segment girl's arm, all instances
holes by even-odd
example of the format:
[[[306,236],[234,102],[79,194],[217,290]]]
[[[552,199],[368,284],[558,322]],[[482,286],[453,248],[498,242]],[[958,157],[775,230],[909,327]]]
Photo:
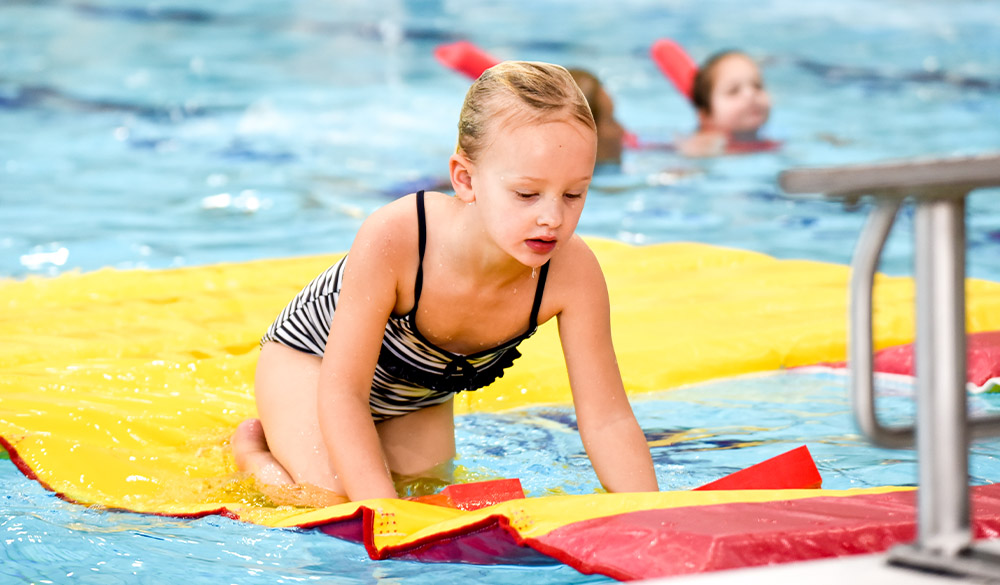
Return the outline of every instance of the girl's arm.
[[[567,249],[569,258],[559,260],[569,272],[565,281],[573,284],[564,288],[560,297],[566,299],[558,317],[559,331],[571,386],[578,425],[584,447],[602,485],[611,492],[634,492],[659,491],[651,456],[645,437],[635,418],[624,389],[613,346],[610,323],[610,306],[606,284],[596,257],[582,241],[574,237],[573,249]]]
[[[337,309],[334,315],[320,373],[318,407],[320,425],[333,467],[346,494],[353,501],[372,498],[393,498],[397,496],[369,407],[369,394],[386,324],[397,302],[398,283],[408,264],[415,266],[417,255],[415,212],[406,212],[415,209],[412,197],[406,197],[372,214],[361,227],[349,253]]]

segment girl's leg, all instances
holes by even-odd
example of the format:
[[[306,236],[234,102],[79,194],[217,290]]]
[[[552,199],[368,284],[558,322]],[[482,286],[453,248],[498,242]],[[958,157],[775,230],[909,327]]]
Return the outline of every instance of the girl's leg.
[[[454,428],[453,399],[445,403],[426,408],[378,423],[376,427],[379,435],[388,466],[392,472],[398,475],[410,477],[418,477],[451,461],[456,454]]]
[[[260,419],[247,419],[240,423],[231,438],[231,442],[237,468],[254,476],[259,482],[269,485],[289,485],[295,483],[270,452]]]
[[[232,437],[233,449],[238,468],[251,474],[262,484],[273,486],[287,486],[294,484],[314,486],[322,492],[344,493],[330,463],[320,430],[316,411],[319,373],[321,358],[295,350],[274,342],[268,342],[262,347],[256,370],[255,393],[259,423],[252,420],[242,423]]]
[[[255,390],[259,420],[253,419],[242,422],[231,439],[238,468],[254,475],[263,488],[271,486],[265,493],[278,503],[302,503],[315,505],[314,490],[310,489],[310,496],[300,493],[302,485],[315,486],[333,498],[323,506],[344,501],[342,488],[331,466],[320,430],[316,408],[321,358],[292,349],[274,342],[267,342],[262,349],[256,370]],[[418,477],[450,462],[455,455],[453,400],[379,423],[376,426],[389,469],[395,474],[408,477]]]

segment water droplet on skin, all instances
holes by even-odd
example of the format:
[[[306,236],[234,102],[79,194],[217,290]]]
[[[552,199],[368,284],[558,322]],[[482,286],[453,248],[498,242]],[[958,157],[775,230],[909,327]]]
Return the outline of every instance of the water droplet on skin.
[[[538,269],[533,267],[532,269],[531,278],[534,279],[536,278],[537,270]]]

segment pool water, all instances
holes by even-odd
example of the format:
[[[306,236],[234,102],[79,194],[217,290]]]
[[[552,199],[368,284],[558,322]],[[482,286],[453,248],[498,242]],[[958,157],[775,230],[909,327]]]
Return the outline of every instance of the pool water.
[[[846,263],[864,214],[834,204],[785,200],[776,185],[776,173],[789,167],[875,161],[899,157],[968,154],[998,149],[1000,131],[995,114],[1000,94],[1000,39],[993,31],[1000,7],[972,0],[949,2],[885,1],[876,12],[860,0],[808,7],[786,0],[760,3],[626,0],[613,7],[552,2],[356,1],[239,2],[213,7],[194,2],[148,3],[133,1],[52,2],[0,4],[0,277],[103,267],[162,267],[345,250],[364,215],[394,197],[447,176],[446,162],[455,145],[457,114],[469,80],[439,65],[430,54],[437,44],[466,37],[501,58],[543,59],[591,69],[606,83],[621,121],[644,142],[662,144],[694,128],[694,114],[647,57],[650,44],[660,37],[674,37],[699,60],[720,47],[740,46],[760,61],[775,104],[766,134],[786,143],[778,153],[690,162],[662,149],[629,151],[619,172],[598,178],[579,231],[638,243],[691,240],[758,250],[782,257],[804,257]],[[970,275],[1000,280],[1000,214],[994,191],[972,196]],[[909,226],[905,216],[887,251],[886,270],[908,271]]]
[[[465,580],[494,584],[610,582],[609,578],[583,575],[566,566],[524,567],[370,561],[363,547],[307,530],[270,529],[218,517],[190,520],[104,511],[66,503],[24,477],[8,462],[0,462],[0,533],[5,544],[0,556],[0,582],[71,582],[71,577],[86,583],[185,582],[198,585],[225,582],[251,584],[315,582],[360,583],[456,583]],[[650,443],[660,487],[664,490],[687,490],[804,444],[809,447],[827,489],[890,485],[915,485],[917,474],[914,451],[873,449],[857,435],[850,417],[842,374],[788,372],[700,384],[635,398],[633,406]],[[600,490],[579,440],[571,408],[536,407],[495,414],[468,415],[457,419],[458,465],[467,479],[518,477],[528,496],[593,493]],[[887,424],[907,423],[912,417],[911,386],[896,379],[878,378],[879,407]],[[1000,441],[974,442],[970,459],[971,481],[976,484],[993,483],[1000,474]],[[970,396],[970,410],[977,415],[1000,414],[1000,395]]]
[[[918,484],[915,452],[872,448],[855,430],[846,392],[843,372],[787,371],[698,384],[633,398],[633,408],[649,442],[662,490],[689,490],[804,444],[815,460],[826,489],[841,489]],[[458,463],[470,472],[519,478],[529,497],[560,493],[592,493],[601,491],[582,446],[571,407],[545,407],[522,409],[504,413],[463,417],[457,426],[462,445]],[[891,426],[913,423],[913,386],[893,376],[879,377],[877,384],[880,421]],[[977,484],[994,483],[1000,476],[1000,440],[975,442],[970,460],[970,482]],[[994,394],[970,396],[969,410],[979,416],[1000,411],[1000,395]]]
[[[622,123],[650,148],[627,151],[622,166],[596,176],[579,232],[636,243],[695,241],[755,250],[781,257],[847,263],[867,209],[781,196],[776,173],[792,167],[978,153],[1000,149],[1000,37],[994,34],[1000,6],[973,0],[869,3],[853,0],[831,3],[659,0],[603,2],[446,0],[252,1],[233,3],[47,0],[0,3],[0,277],[20,278],[113,266],[158,268],[345,251],[364,216],[399,195],[441,182],[454,144],[457,113],[469,81],[437,64],[430,52],[440,43],[468,38],[498,57],[544,60],[589,68],[605,82]],[[609,581],[564,567],[480,567],[369,561],[362,548],[308,531],[271,530],[218,518],[183,520],[107,512],[64,503],[0,459],[0,582],[200,583],[381,582],[589,583]],[[802,444],[808,444],[828,488],[915,483],[913,452],[872,449],[857,435],[849,415],[842,376],[790,372],[693,386],[635,399],[635,410],[649,438],[662,489],[687,489]],[[778,152],[702,161],[685,160],[662,146],[693,128],[692,112],[647,57],[649,44],[661,37],[675,38],[699,60],[721,47],[741,47],[760,61],[775,104],[766,134],[785,143]],[[597,491],[569,409],[539,408],[458,419],[459,466],[473,477],[519,477],[530,495]],[[968,271],[974,277],[1000,281],[1000,199],[995,189],[970,197]],[[910,274],[911,220],[905,211],[886,249],[882,270]],[[976,443],[971,460],[972,482],[985,484],[1000,478],[997,440]],[[892,421],[911,417],[908,385],[882,380],[880,405]],[[976,412],[1000,410],[997,395],[971,397]]]
[[[95,510],[60,501],[34,482],[26,482],[10,464],[0,466],[0,486],[3,502],[0,512],[0,530],[4,545],[0,557],[0,583],[85,583],[104,584],[163,583],[263,585],[289,583],[399,584],[436,585],[443,583],[473,582],[518,585],[528,581],[541,584],[610,582],[605,576],[584,576],[564,564],[529,568],[513,566],[474,566],[459,564],[426,564],[402,561],[370,561],[363,547],[316,532],[265,528],[216,516],[189,520]]]

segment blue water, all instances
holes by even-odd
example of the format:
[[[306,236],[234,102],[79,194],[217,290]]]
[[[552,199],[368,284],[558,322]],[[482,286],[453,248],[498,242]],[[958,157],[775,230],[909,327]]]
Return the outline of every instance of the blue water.
[[[688,490],[805,444],[815,460],[826,489],[840,489],[917,484],[917,469],[914,451],[875,449],[856,433],[845,389],[846,379],[841,373],[792,371],[699,384],[633,398],[633,408],[650,444],[661,490]],[[465,417],[459,424],[459,436],[464,444],[457,462],[472,472],[519,477],[527,494],[541,496],[553,493],[553,485],[572,493],[593,493],[601,490],[581,444],[571,407],[535,407],[506,413]],[[911,383],[881,378],[877,381],[879,418],[886,425],[911,424],[914,416]],[[995,483],[1000,477],[1000,440],[975,442],[970,459],[970,482],[977,484]],[[1000,412],[1000,394],[970,396],[969,410],[977,417]]]
[[[425,564],[397,561],[370,561],[363,548],[313,531],[268,529],[217,517],[189,520],[103,511],[63,502],[34,482],[28,481],[8,462],[0,462],[0,534],[5,544],[0,555],[0,582],[170,583],[180,580],[193,584],[237,583],[252,584],[313,582],[360,583],[456,583],[468,580],[490,584],[610,582],[608,578],[583,575],[566,566],[532,567]],[[650,443],[661,489],[684,491],[804,444],[808,446],[823,479],[823,488],[836,489],[890,485],[916,485],[917,467],[913,451],[873,449],[857,435],[850,417],[842,375],[788,372],[695,385],[639,397],[632,404]],[[571,408],[537,407],[503,413],[462,416],[457,421],[458,464],[469,478],[519,477],[528,496],[593,493],[600,489],[581,444]],[[898,381],[878,379],[879,407],[886,424],[900,424],[912,420],[911,386]],[[970,458],[970,480],[976,484],[993,483],[1000,475],[1000,441],[974,442]],[[977,415],[1000,414],[1000,394],[970,396],[970,411]]]
[[[718,48],[740,46],[761,61],[776,107],[765,134],[785,142],[780,152],[704,161],[685,160],[662,148],[627,151],[621,168],[596,178],[579,232],[633,242],[698,241],[766,252],[775,256],[847,263],[866,210],[782,197],[775,178],[782,169],[1000,150],[1000,37],[995,34],[1000,5],[972,0],[861,2],[623,0],[618,2],[393,0],[192,2],[14,0],[0,3],[0,277],[19,278],[112,266],[159,268],[345,250],[364,216],[398,195],[440,181],[454,145],[457,114],[468,80],[439,66],[430,53],[438,43],[468,38],[499,57],[545,60],[589,68],[605,81],[621,121],[645,143],[665,143],[693,128],[692,112],[646,56],[653,39],[672,36],[699,60]],[[198,583],[385,582],[587,583],[608,581],[559,566],[533,569],[369,561],[361,548],[310,532],[269,530],[217,518],[182,520],[104,512],[62,502],[0,459],[0,582]],[[784,374],[695,386],[637,399],[634,407],[651,443],[663,489],[686,489],[804,443],[814,455],[828,488],[915,483],[913,452],[873,450],[859,438],[847,414],[843,379],[828,375]],[[530,495],[597,490],[569,410],[548,408],[464,417],[458,421],[459,463],[472,474],[520,477]],[[1000,282],[1000,193],[990,189],[969,198],[969,275]],[[910,273],[910,216],[904,213],[886,251],[882,270]],[[974,483],[1000,479],[997,441],[976,444],[971,461]],[[882,404],[891,419],[909,417],[908,388],[888,384]],[[1000,408],[995,396],[972,397],[972,409],[989,413]]]
[[[4,545],[0,552],[0,583],[160,584],[164,583],[266,585],[288,583],[329,583],[346,584],[403,583],[421,585],[467,582],[520,585],[527,579],[539,584],[610,582],[606,577],[583,575],[564,565],[524,568],[513,566],[474,566],[458,564],[427,564],[399,561],[370,562],[363,547],[310,531],[269,529],[218,517],[182,520],[124,513],[101,512],[60,501],[35,483],[24,481],[10,464],[0,465],[0,532]]]
[[[980,153],[1000,148],[996,114],[1000,93],[1000,39],[993,29],[1000,7],[979,1],[933,2],[886,1],[875,10],[861,0],[809,7],[786,0],[759,3],[634,0],[582,7],[565,2],[321,1],[225,3],[97,1],[6,2],[0,6],[0,275],[53,274],[74,268],[175,266],[345,250],[362,217],[393,197],[446,176],[446,159],[454,148],[457,113],[469,81],[435,62],[430,52],[437,44],[467,37],[499,57],[549,60],[589,68],[605,81],[622,122],[645,142],[664,143],[694,128],[693,113],[646,56],[653,39],[673,36],[699,60],[720,47],[740,46],[760,60],[776,106],[766,134],[787,144],[779,153],[693,162],[660,150],[628,151],[621,172],[597,181],[579,231],[638,243],[694,240],[846,264],[864,214],[831,204],[782,199],[775,174],[788,167],[877,161],[890,158]],[[1000,281],[1000,207],[995,190],[972,196],[970,274]],[[909,227],[905,217],[887,252],[885,270],[908,272]]]

